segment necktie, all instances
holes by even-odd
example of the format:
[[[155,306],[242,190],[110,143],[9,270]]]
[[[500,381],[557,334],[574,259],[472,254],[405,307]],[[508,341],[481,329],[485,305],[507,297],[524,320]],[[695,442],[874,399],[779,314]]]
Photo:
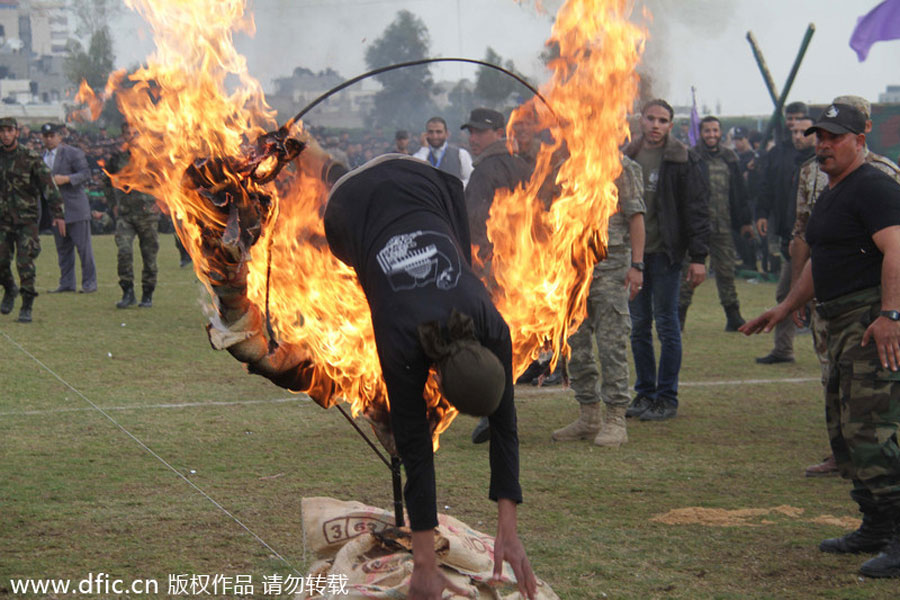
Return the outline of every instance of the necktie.
[[[429,155],[429,160],[432,165],[432,166],[437,167],[440,161],[439,160],[437,156],[437,153],[433,150],[432,150]]]

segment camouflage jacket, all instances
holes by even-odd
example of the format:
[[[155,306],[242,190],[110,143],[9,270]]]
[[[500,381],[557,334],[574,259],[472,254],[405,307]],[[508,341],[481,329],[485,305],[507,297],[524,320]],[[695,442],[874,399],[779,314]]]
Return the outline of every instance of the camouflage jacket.
[[[609,217],[608,228],[607,257],[595,265],[594,277],[598,276],[602,271],[621,268],[630,262],[630,220],[636,214],[644,214],[646,210],[643,198],[643,177],[641,167],[638,163],[623,155],[621,158],[623,170],[615,182],[618,192],[618,211]]]
[[[107,190],[107,197],[109,206],[117,207],[117,218],[136,217],[158,215],[160,211],[154,197],[149,194],[133,190],[127,192],[113,186],[109,180]],[[127,150],[120,150],[110,157],[106,171],[110,174],[116,174],[129,163],[131,153]]]
[[[798,176],[798,188],[796,202],[796,219],[793,229],[792,235],[805,241],[806,228],[815,202],[827,185],[828,181],[827,175],[822,171],[814,157],[802,164]],[[864,159],[899,183],[900,183],[900,168],[889,159],[868,150]]]
[[[52,219],[64,219],[64,204],[60,193],[52,178],[51,170],[38,153],[18,144],[15,149],[8,151],[0,150],[0,222],[16,224],[37,223],[39,216],[41,198],[45,199]]]

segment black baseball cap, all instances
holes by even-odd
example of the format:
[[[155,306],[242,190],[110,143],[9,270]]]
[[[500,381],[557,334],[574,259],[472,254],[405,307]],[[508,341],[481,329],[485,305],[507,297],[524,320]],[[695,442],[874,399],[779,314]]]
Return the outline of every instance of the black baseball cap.
[[[49,135],[60,131],[64,127],[62,124],[50,123],[49,122],[42,125],[40,131],[42,135]]]
[[[866,125],[866,116],[859,110],[850,104],[834,103],[826,109],[815,123],[805,131],[805,135],[809,135],[820,129],[838,135],[848,133],[859,134],[864,133]]]
[[[474,129],[478,130],[501,129],[505,127],[505,119],[502,113],[491,109],[483,108],[477,108],[471,111],[468,122],[462,125],[460,129]]]
[[[736,126],[733,131],[733,139],[745,139],[749,136],[746,128],[741,126]]]

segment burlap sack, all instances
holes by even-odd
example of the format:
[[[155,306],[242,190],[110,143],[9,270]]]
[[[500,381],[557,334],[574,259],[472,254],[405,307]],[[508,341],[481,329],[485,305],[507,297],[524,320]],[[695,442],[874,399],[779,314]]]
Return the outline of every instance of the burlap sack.
[[[348,594],[297,595],[298,599],[321,600],[334,598],[355,600],[372,599],[395,600],[406,597],[413,564],[409,531],[393,529],[393,513],[353,501],[340,501],[332,498],[314,497],[302,499],[302,520],[306,546],[323,559],[313,566],[310,573],[328,576],[346,576]],[[471,592],[470,598],[482,600],[516,600],[520,599],[511,567],[505,562],[501,578],[507,585],[496,589],[488,584],[493,574],[493,538],[448,515],[439,514],[435,549],[442,571],[456,585]],[[547,584],[539,580],[538,600],[559,600]],[[451,598],[463,598],[454,594]]]

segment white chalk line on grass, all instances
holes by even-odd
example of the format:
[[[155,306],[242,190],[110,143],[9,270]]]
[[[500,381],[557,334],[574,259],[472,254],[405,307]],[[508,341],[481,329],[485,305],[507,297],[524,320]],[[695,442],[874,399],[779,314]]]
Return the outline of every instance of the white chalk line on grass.
[[[30,358],[51,375],[87,403],[135,442],[148,453],[156,459],[230,518],[243,529],[299,576],[304,576],[293,565],[239,519],[220,504],[201,488],[175,468],[137,437],[120,424],[104,409],[97,405],[56,373],[49,367],[12,338],[4,330],[0,332],[9,342]]]
[[[284,404],[302,402],[313,402],[307,394],[299,394],[294,397],[257,400],[225,401],[141,404],[126,406],[111,406],[99,407],[107,411],[134,411],[145,410],[220,407],[247,405]],[[680,382],[678,387],[701,387],[808,383],[821,381],[813,377],[805,378],[783,378],[728,380],[694,381]],[[96,407],[72,407],[65,408],[4,411],[0,413],[0,417],[29,416],[36,416],[60,413],[96,411]],[[525,386],[517,386],[516,397],[525,397],[543,395],[550,393],[555,393],[563,390],[557,386],[530,389]]]
[[[679,388],[684,387],[701,387],[754,385],[773,384],[786,384],[820,382],[820,377],[811,378],[781,378],[759,379],[729,380],[691,381],[683,381],[679,382]],[[564,390],[559,386],[537,387],[528,388],[530,387],[519,385],[516,390],[516,397],[523,397],[543,395],[551,393],[558,393],[562,391],[569,391],[571,388]]]
[[[126,406],[105,406],[100,408],[107,411],[127,411],[151,409],[176,409],[200,407],[223,407],[245,405],[274,404],[305,402],[312,402],[311,398],[305,394],[294,397],[273,399],[232,401],[227,402],[221,401],[201,402],[141,404]],[[22,416],[43,415],[59,413],[80,412],[92,411],[96,409],[89,407],[72,407],[66,408],[23,410],[0,412],[0,416]]]

